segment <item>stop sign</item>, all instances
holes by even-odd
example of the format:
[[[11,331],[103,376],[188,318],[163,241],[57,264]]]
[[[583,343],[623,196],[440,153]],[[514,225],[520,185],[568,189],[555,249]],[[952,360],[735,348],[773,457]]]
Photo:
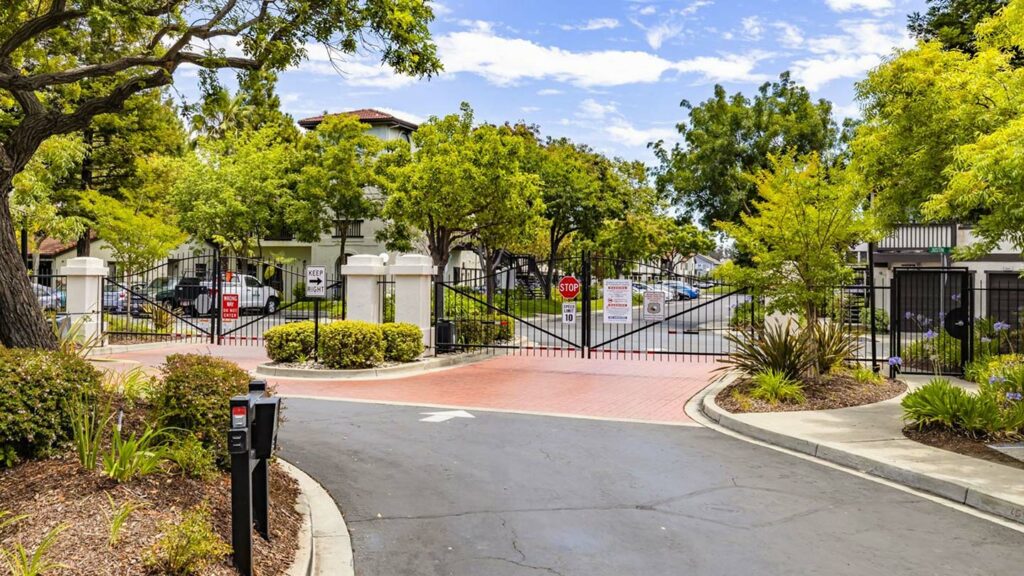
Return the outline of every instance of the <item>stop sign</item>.
[[[559,281],[558,288],[559,293],[564,299],[569,300],[573,299],[580,293],[581,287],[580,282],[574,277],[570,275],[564,277]]]

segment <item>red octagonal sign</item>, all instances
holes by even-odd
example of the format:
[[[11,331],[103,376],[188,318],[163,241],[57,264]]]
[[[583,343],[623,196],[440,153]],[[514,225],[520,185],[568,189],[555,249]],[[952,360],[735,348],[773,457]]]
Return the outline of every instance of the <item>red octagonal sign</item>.
[[[567,300],[573,300],[580,292],[581,288],[581,284],[576,278],[570,275],[564,277],[559,281],[558,290],[562,297]]]

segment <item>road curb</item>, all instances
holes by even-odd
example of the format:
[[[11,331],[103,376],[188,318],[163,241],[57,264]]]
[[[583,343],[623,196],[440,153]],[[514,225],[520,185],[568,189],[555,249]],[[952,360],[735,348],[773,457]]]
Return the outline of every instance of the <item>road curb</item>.
[[[286,576],[354,576],[353,555],[350,535],[340,510],[330,494],[314,479],[297,467],[279,458],[278,463],[284,471],[293,477],[298,483],[300,494],[296,507],[303,515],[303,523],[299,537],[299,546],[295,559],[286,572]]]
[[[782,434],[741,420],[716,404],[715,398],[721,390],[733,382],[734,377],[726,376],[708,386],[701,394],[699,405],[701,413],[716,424],[739,434],[850,469],[898,483],[905,486],[941,497],[963,505],[1019,523],[1024,523],[1024,508],[1018,503],[987,492],[971,484],[953,479],[931,475],[899,465],[852,453],[842,448]]]
[[[425,359],[412,363],[369,369],[335,370],[326,370],[279,367],[269,363],[259,364],[254,371],[257,375],[273,377],[314,380],[358,380],[387,379],[417,374],[477,362],[498,356],[487,350],[481,350],[449,356],[437,357]]]

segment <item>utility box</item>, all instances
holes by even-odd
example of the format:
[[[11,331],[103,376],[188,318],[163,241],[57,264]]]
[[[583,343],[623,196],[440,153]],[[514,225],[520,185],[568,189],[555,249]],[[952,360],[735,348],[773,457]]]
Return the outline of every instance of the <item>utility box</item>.
[[[280,398],[274,397],[258,400],[254,405],[254,417],[252,425],[253,436],[251,441],[255,459],[264,459],[272,457],[277,438],[279,416],[280,412]]]

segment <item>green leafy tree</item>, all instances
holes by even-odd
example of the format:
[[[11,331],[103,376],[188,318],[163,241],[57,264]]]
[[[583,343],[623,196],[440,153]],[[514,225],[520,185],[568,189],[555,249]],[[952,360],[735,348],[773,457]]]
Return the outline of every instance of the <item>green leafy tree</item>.
[[[297,184],[295,193],[285,204],[288,224],[299,240],[307,242],[319,241],[321,234],[333,231],[337,222],[342,223],[339,244],[339,258],[344,262],[346,251],[345,227],[349,222],[373,218],[379,214],[382,200],[378,189],[382,183],[377,171],[377,161],[385,146],[381,140],[367,132],[368,126],[351,115],[335,115],[328,117],[313,131],[304,136],[299,144]]]
[[[717,245],[713,232],[698,227],[691,222],[679,217],[674,218],[665,217],[661,218],[661,230],[658,243],[658,255],[665,269],[674,271],[678,266],[697,254],[706,254],[715,250]]]
[[[610,259],[616,276],[621,276],[629,268],[640,262],[650,260],[656,256],[665,230],[665,217],[660,213],[664,207],[648,179],[647,169],[642,162],[617,160],[613,164],[617,189],[614,195],[617,204],[608,212],[608,217],[602,224],[594,244],[600,254]]]
[[[302,60],[307,42],[327,43],[339,54],[351,54],[369,44],[378,50],[384,63],[400,73],[429,76],[441,68],[427,27],[434,14],[426,0],[294,0],[284,3],[255,0],[139,0],[128,2],[105,0],[13,0],[0,4],[0,317],[0,343],[9,346],[56,347],[56,342],[39,309],[17,249],[10,209],[10,193],[14,176],[24,170],[41,144],[50,136],[85,131],[99,115],[120,113],[131,96],[170,85],[178,68],[185,63],[205,68],[279,71]],[[228,44],[237,41],[242,53],[232,56],[211,47],[214,39]]]
[[[946,49],[972,54],[977,51],[975,31],[976,26],[984,20],[994,15],[1007,4],[1009,0],[927,0],[929,7],[925,13],[915,12],[908,16],[908,29],[915,38],[927,41],[937,41]]]
[[[654,147],[661,162],[658,178],[659,189],[674,196],[687,215],[698,217],[708,228],[716,221],[739,222],[741,215],[750,211],[757,194],[756,186],[749,176],[770,165],[771,155],[816,153],[827,159],[834,151],[838,136],[838,128],[833,120],[831,103],[823,99],[814,102],[806,89],[792,81],[788,72],[782,74],[778,82],[763,84],[752,100],[740,93],[729,96],[723,86],[716,86],[712,98],[696,106],[684,100],[681,106],[688,110],[689,120],[677,126],[683,141],[670,149],[659,143]]]
[[[936,41],[923,43],[876,68],[858,87],[858,96],[863,104],[864,120],[858,127],[851,143],[852,157],[850,168],[863,185],[875,195],[873,206],[880,223],[887,226],[925,219],[922,208],[926,201],[945,192],[958,169],[958,156],[981,135],[992,134],[1007,125],[1008,120],[1019,117],[1024,105],[1024,70],[1011,66],[1012,51],[1006,48],[1014,46],[1012,28],[1017,25],[1012,16],[1021,9],[1016,1],[1006,8],[1006,16],[990,28],[988,46],[974,56],[957,51],[947,51]],[[954,217],[974,222],[984,211],[984,206],[975,205],[976,210],[932,211],[931,217]]]
[[[425,235],[429,252],[440,274],[447,265],[452,249],[463,244],[486,243],[491,251],[505,239],[512,221],[522,225],[526,216],[539,205],[536,200],[537,178],[522,167],[526,156],[524,140],[507,126],[484,125],[474,128],[472,107],[463,102],[460,114],[428,119],[412,136],[412,153],[399,152],[388,169],[384,215],[400,230],[417,230]]]
[[[750,287],[769,297],[769,308],[785,313],[801,313],[810,322],[817,320],[822,306],[835,288],[854,279],[846,260],[850,247],[871,236],[871,225],[863,210],[867,194],[846,180],[841,171],[830,171],[821,165],[819,157],[814,153],[801,157],[771,157],[770,168],[759,172],[753,179],[759,195],[752,213],[742,215],[740,223],[718,222],[720,229],[733,238],[739,248],[752,256],[751,265],[725,264],[716,271],[731,283]]]
[[[284,215],[280,207],[287,204],[292,191],[291,177],[295,164],[295,150],[292,144],[281,139],[281,133],[272,126],[256,132],[246,132],[216,140],[201,140],[195,154],[181,161],[178,176],[171,191],[171,203],[178,214],[180,227],[195,238],[212,241],[240,256],[262,255],[262,241],[270,232],[282,228]]]
[[[137,273],[150,267],[158,260],[165,257],[187,238],[170,220],[168,214],[152,213],[147,206],[132,200],[121,201],[94,191],[88,191],[83,197],[83,203],[102,242],[108,246],[120,268],[119,272],[128,275]]]
[[[573,143],[567,139],[554,139],[548,141],[533,159],[532,169],[540,176],[542,183],[543,216],[547,224],[547,271],[545,279],[546,294],[553,285],[557,259],[564,242],[574,236],[579,236],[581,241],[595,241],[604,221],[614,206],[617,187],[612,164],[608,159],[584,146]]]
[[[964,137],[961,144],[952,150],[950,163],[944,170],[945,189],[931,194],[923,206],[924,217],[931,219],[967,219],[977,221],[973,233],[978,241],[958,251],[958,257],[979,257],[993,250],[1004,240],[1024,252],[1024,215],[1020,212],[1024,203],[1024,161],[1020,152],[1024,147],[1024,68],[1013,68],[1010,58],[1024,48],[1024,0],[1012,0],[998,16],[978,26],[978,53],[967,61],[956,60],[944,73],[957,82],[949,87],[949,97],[967,106],[972,104],[967,98],[983,98],[987,122],[979,123],[983,128],[972,137]]]

